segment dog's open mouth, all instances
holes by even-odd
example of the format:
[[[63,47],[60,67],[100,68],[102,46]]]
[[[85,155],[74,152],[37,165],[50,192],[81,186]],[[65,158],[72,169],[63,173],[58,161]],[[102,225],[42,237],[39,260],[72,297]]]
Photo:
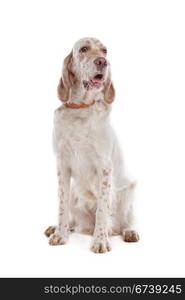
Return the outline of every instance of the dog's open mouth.
[[[97,88],[99,88],[101,86],[104,79],[104,78],[103,74],[99,73],[100,74],[96,74],[90,81],[92,85],[93,86]]]
[[[88,81],[85,81],[84,79],[83,84],[85,89],[87,90],[91,89],[95,87],[96,88],[100,88],[104,80],[104,78],[103,74],[99,73],[97,74],[92,78]]]
[[[93,83],[97,83],[102,82],[103,78],[103,74],[98,74],[94,76],[91,80]]]

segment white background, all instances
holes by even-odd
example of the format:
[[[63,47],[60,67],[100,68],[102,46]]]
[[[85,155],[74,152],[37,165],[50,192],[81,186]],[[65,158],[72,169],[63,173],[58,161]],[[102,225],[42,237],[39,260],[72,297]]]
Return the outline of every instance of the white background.
[[[1,132],[0,159],[0,276],[58,276],[62,277],[101,276],[139,277],[160,276],[185,276],[185,263],[184,259],[185,247],[185,134],[185,1],[175,0],[109,0],[66,0],[8,1],[0,1],[0,128]],[[92,36],[100,39],[107,45],[112,66],[113,79],[117,93],[117,97],[113,105],[112,120],[121,142],[128,168],[138,181],[138,187],[136,197],[136,213],[141,239],[139,243],[129,244],[123,243],[120,236],[112,238],[112,251],[104,255],[97,255],[89,251],[91,237],[73,233],[67,245],[58,247],[49,246],[43,232],[48,225],[56,224],[57,216],[57,183],[51,137],[53,122],[53,112],[60,104],[55,93],[64,57],[69,53],[75,41],[85,36]]]

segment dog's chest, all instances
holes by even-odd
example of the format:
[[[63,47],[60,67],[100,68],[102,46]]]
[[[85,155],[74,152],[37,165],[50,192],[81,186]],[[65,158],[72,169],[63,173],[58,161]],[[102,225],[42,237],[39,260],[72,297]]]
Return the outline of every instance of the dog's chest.
[[[109,121],[108,121],[107,117],[100,113],[95,111],[90,111],[86,116],[75,113],[70,114],[70,111],[64,112],[59,113],[55,115],[55,138],[56,150],[64,155],[69,157],[74,160],[76,156],[79,160],[79,157],[84,158],[89,158],[94,155],[98,155],[103,156],[110,152],[112,142],[111,138]]]

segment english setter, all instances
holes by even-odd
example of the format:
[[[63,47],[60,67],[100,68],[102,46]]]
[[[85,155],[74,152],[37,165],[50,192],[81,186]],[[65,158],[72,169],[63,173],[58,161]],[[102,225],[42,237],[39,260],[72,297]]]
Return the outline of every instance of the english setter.
[[[124,241],[129,242],[135,242],[139,240],[139,235],[133,228],[133,195],[135,184],[126,177],[124,167],[121,151],[114,131],[109,122],[109,116],[111,108],[111,104],[115,97],[115,90],[111,80],[110,65],[106,57],[107,51],[106,47],[98,40],[94,38],[83,38],[76,42],[70,54],[65,58],[64,62],[62,76],[58,86],[58,97],[64,104],[55,110],[54,121],[54,130],[53,134],[54,148],[56,154],[58,181],[59,213],[57,226],[51,226],[44,232],[48,236],[50,245],[64,245],[68,240],[70,231],[76,231],[94,235],[91,249],[96,253],[103,253],[111,250],[109,236],[114,235],[122,235]]]

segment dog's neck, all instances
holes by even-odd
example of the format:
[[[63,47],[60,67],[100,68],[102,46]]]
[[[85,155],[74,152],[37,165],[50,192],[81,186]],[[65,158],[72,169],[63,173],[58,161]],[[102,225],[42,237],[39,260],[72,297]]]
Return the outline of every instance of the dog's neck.
[[[74,106],[84,104],[84,108],[86,105],[88,106],[99,100],[103,100],[103,91],[104,87],[98,88],[86,89],[83,84],[83,82],[76,82],[72,87],[70,91],[69,99],[67,102],[67,104],[74,104]]]

